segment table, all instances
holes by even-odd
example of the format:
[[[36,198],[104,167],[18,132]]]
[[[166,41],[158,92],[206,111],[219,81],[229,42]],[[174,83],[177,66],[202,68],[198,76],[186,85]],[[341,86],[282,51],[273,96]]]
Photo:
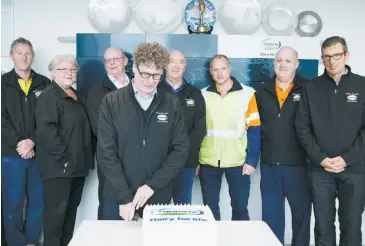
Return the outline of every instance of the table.
[[[75,233],[73,238],[69,245],[70,246],[122,246],[142,246],[142,235],[141,222],[131,221],[132,222],[118,221],[98,221],[84,220]],[[281,244],[265,222],[259,221],[218,221],[218,226],[219,236],[218,234],[219,246],[240,246],[244,245],[255,246],[282,246]]]

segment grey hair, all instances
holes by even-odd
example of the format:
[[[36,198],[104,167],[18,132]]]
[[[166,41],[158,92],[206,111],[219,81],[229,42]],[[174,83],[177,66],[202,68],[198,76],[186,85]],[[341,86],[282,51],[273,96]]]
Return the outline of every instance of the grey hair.
[[[120,50],[123,55],[126,55],[124,50],[120,48],[116,48],[119,50]]]
[[[111,47],[107,48],[104,52],[104,57],[105,55],[105,53],[110,50],[113,49],[120,51],[121,51],[122,55],[125,56],[126,56],[126,54],[124,50],[118,47]]]
[[[48,66],[48,70],[51,72],[62,62],[67,62],[72,63],[78,70],[79,66],[79,65],[75,57],[76,56],[74,56],[70,54],[64,54],[60,55],[56,55],[50,62]]]
[[[32,44],[29,40],[28,40],[24,38],[20,37],[16,39],[12,42],[10,50],[10,54],[13,54],[15,48],[18,44],[22,44],[27,45],[31,48],[32,54],[33,56],[34,54],[34,50]]]

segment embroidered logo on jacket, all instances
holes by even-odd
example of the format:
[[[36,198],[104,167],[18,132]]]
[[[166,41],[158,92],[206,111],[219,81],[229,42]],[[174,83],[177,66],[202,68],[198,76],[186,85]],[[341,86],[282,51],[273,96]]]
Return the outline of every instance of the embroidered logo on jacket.
[[[193,99],[185,99],[186,103],[187,106],[191,106],[189,107],[195,106],[195,100]]]
[[[156,112],[157,116],[157,122],[163,123],[167,123],[168,121],[168,113],[158,112]]]
[[[41,95],[42,91],[43,90],[34,90],[35,99],[36,98],[37,98]]]
[[[352,102],[350,103],[357,102],[358,102],[359,93],[346,93],[347,97],[347,102]]]
[[[299,101],[300,101],[300,94],[296,93],[293,93],[293,100],[294,102]]]

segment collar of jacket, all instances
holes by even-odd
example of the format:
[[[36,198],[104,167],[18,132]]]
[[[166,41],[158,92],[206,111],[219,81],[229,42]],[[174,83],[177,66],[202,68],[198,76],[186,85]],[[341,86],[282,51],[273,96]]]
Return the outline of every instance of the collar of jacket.
[[[165,89],[166,89],[166,91],[173,93],[178,94],[186,88],[188,83],[185,79],[186,78],[182,78],[182,82],[179,88],[177,88],[177,93],[174,92],[176,89],[173,88],[168,82],[166,78],[162,81],[161,81],[159,85]]]
[[[351,69],[352,68],[348,65],[345,65],[346,73],[341,76],[348,77],[352,74]],[[332,81],[334,81],[332,77],[328,75],[327,71],[325,68],[324,71],[323,76],[324,76]]]
[[[193,86],[184,78],[183,77],[183,82],[177,94],[173,92],[173,88],[166,80],[166,79],[160,82],[158,86],[159,91],[160,89],[167,92],[177,95],[182,95],[185,97],[189,96],[193,90]]]
[[[304,80],[297,72],[293,80],[293,86],[291,90],[292,91],[298,89],[302,87],[304,83]],[[265,89],[276,94],[276,74],[271,80],[267,86],[266,85]]]
[[[131,79],[129,84],[125,87],[123,88],[127,88],[128,93],[129,93],[132,98],[135,98],[135,92],[133,88],[133,79]],[[159,92],[159,88],[157,86],[157,91],[154,96],[158,99],[162,98],[162,95],[162,94],[164,94]]]
[[[53,88],[54,88],[57,95],[61,97],[62,98],[67,98],[71,96],[68,96],[66,92],[53,80],[52,81],[50,85],[52,89]],[[71,87],[71,88],[77,97],[79,97],[79,96],[78,92]]]
[[[107,74],[101,82],[101,87],[105,88],[111,91],[116,90],[117,88],[112,82],[109,77]]]
[[[22,79],[15,71],[15,69],[12,69],[9,73],[11,77],[11,79],[7,80],[6,79],[6,83],[10,85],[11,86],[17,87],[18,83],[18,79]],[[43,83],[42,82],[41,80],[38,80],[38,74],[31,69],[30,77],[32,80],[31,88],[37,86]]]
[[[101,85],[102,87],[110,90],[111,91],[116,90],[117,88],[114,84],[110,79],[108,75],[107,74],[101,82]],[[127,76],[129,80],[129,83],[131,83],[132,78],[126,74],[124,75]]]
[[[231,92],[242,90],[242,86],[241,85],[235,77],[232,76],[230,77],[233,82],[233,84],[231,88],[228,92],[227,94]],[[217,84],[213,81],[209,87],[208,86],[207,91],[213,92],[218,94],[221,95],[217,90],[216,85]]]

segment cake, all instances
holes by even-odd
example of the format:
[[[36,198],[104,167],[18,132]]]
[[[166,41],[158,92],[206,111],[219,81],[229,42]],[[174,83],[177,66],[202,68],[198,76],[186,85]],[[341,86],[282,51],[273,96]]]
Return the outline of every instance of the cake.
[[[147,205],[143,211],[142,232],[143,237],[142,241],[144,246],[188,246],[202,246],[206,245],[213,246],[218,246],[218,236],[217,225],[211,211],[208,206],[194,205]]]

